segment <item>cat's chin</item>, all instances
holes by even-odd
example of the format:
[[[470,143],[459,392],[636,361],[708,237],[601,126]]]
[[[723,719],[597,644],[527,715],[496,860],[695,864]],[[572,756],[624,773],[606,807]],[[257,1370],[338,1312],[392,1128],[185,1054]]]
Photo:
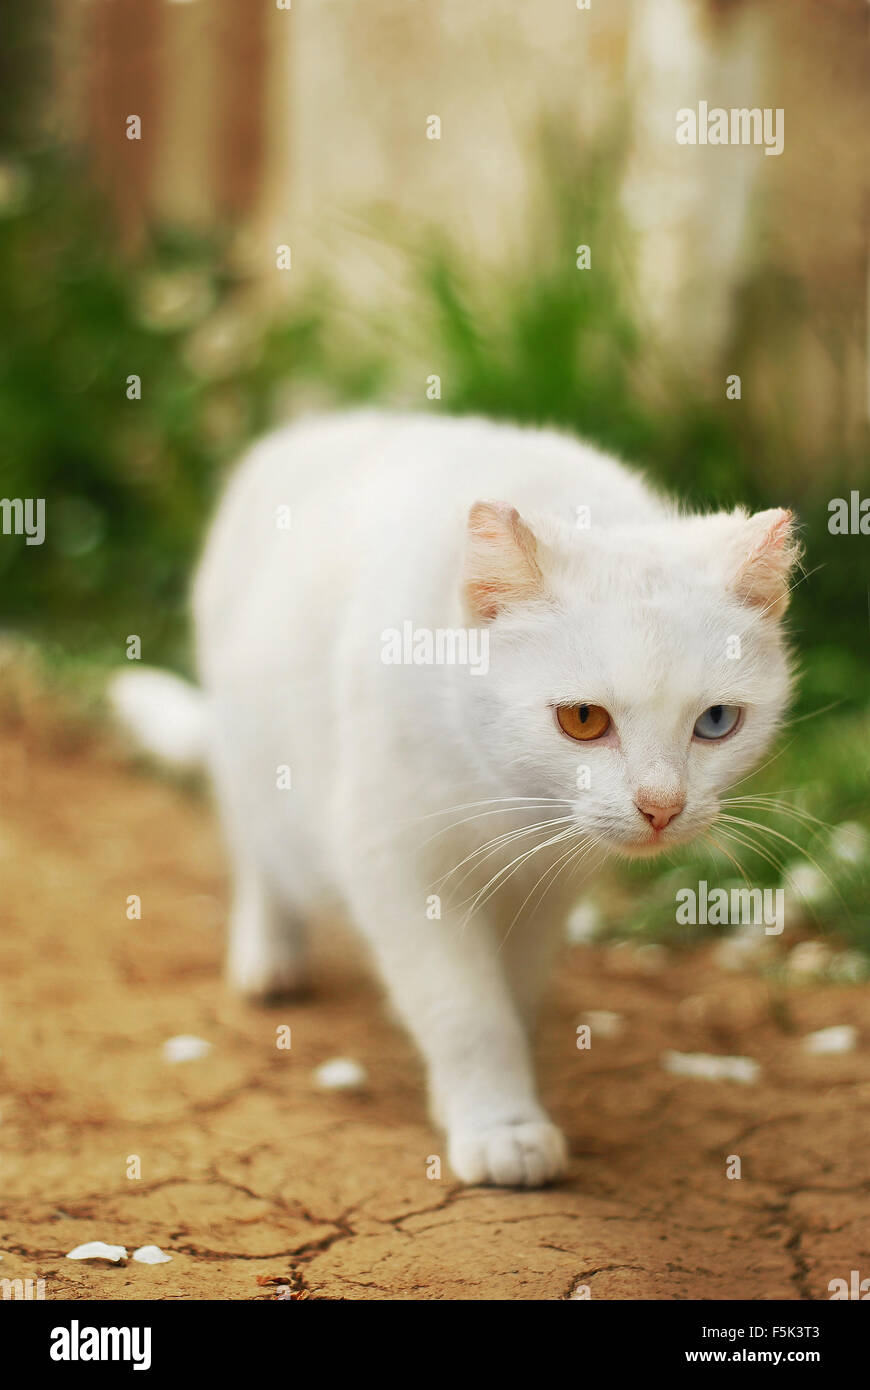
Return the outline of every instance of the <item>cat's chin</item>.
[[[620,846],[620,851],[625,858],[634,859],[649,859],[654,858],[663,853],[667,846],[662,844],[641,844],[639,845],[626,845]]]
[[[632,859],[647,859],[655,857],[669,850],[684,847],[696,838],[696,833],[679,835],[658,832],[654,835],[632,840],[627,839],[618,841],[612,846],[615,852],[625,858]]]
[[[660,840],[654,842],[646,841],[638,842],[622,841],[617,843],[614,847],[616,853],[627,859],[646,859],[655,857],[663,852],[676,842],[667,843]]]

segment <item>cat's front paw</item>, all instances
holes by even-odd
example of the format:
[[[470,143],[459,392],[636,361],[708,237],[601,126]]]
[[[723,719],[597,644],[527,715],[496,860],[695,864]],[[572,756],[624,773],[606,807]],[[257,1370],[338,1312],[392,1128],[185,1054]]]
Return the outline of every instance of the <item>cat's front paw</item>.
[[[547,1119],[496,1124],[485,1128],[455,1130],[450,1133],[448,1151],[450,1167],[460,1180],[470,1185],[489,1184],[505,1186],[540,1187],[556,1179],[565,1169],[567,1162],[567,1146],[561,1131]]]

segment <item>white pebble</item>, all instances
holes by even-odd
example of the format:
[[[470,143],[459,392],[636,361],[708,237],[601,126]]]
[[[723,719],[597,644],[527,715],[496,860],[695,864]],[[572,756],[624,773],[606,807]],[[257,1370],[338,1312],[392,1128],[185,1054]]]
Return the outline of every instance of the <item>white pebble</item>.
[[[689,1054],[676,1051],[667,1051],[662,1055],[661,1062],[665,1070],[675,1075],[706,1080],[730,1080],[745,1084],[754,1084],[759,1078],[761,1069],[757,1061],[750,1058],[735,1056],[718,1056],[700,1053]]]
[[[193,1035],[178,1035],[167,1040],[163,1046],[163,1057],[166,1062],[176,1063],[201,1059],[208,1055],[211,1050],[211,1044],[204,1040]]]
[[[858,1035],[857,1030],[853,1025],[846,1024],[824,1028],[806,1036],[803,1041],[803,1047],[806,1052],[817,1055],[829,1055],[850,1052],[856,1047]]]
[[[712,954],[713,962],[718,968],[731,972],[745,971],[762,964],[773,954],[773,941],[754,930],[752,934],[741,932],[736,932],[717,942]]]
[[[870,851],[870,836],[864,826],[857,822],[844,822],[833,829],[830,839],[830,847],[833,855],[842,862],[856,864],[867,858]]]
[[[790,862],[784,869],[783,880],[786,892],[795,895],[803,904],[812,905],[822,903],[829,895],[829,885],[823,873],[811,863],[799,860]]]
[[[66,1258],[73,1259],[105,1259],[115,1263],[127,1258],[126,1248],[122,1246],[110,1245],[100,1241],[95,1241],[78,1246],[72,1251],[67,1254]]]
[[[172,1257],[164,1253],[160,1248],[155,1245],[141,1246],[133,1252],[132,1259],[138,1262],[151,1265],[171,1262]]]
[[[830,948],[822,941],[805,941],[796,945],[789,954],[787,961],[788,972],[795,976],[810,978],[818,978],[827,974],[832,954]]]
[[[570,944],[577,945],[589,944],[600,935],[603,925],[601,913],[595,904],[590,901],[580,901],[572,911],[567,921],[566,934],[567,940]]]
[[[591,1010],[581,1016],[580,1022],[590,1027],[592,1033],[604,1038],[609,1038],[619,1036],[623,1028],[623,1016],[617,1013],[607,1010]]]
[[[334,1090],[356,1089],[364,1085],[367,1079],[367,1073],[364,1067],[353,1059],[343,1058],[333,1058],[319,1066],[314,1073],[314,1081],[321,1089]]]

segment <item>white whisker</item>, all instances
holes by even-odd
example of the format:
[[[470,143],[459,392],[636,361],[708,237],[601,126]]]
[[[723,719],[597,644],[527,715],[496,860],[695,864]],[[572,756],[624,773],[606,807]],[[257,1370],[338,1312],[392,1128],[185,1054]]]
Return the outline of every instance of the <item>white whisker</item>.
[[[474,897],[472,904],[462,923],[462,929],[464,930],[474,912],[491,897],[498,883],[503,878],[505,883],[530,857],[544,849],[563,841],[576,833],[574,829],[567,829],[535,846],[519,855],[507,865],[503,866]]]
[[[431,886],[436,889],[442,885],[455,873],[465,865],[481,856],[481,862],[502,848],[527,834],[540,829],[547,829],[572,821],[574,817],[561,817],[538,822],[532,825],[513,829],[497,836],[472,850],[465,858],[455,865]],[[460,886],[474,869],[469,869],[456,886]]]
[[[513,927],[521,915],[529,899],[533,894],[547,875],[556,871],[553,879],[546,887],[534,910],[539,908],[547,892],[556,880],[565,862],[578,852],[578,847],[576,843],[571,845],[567,851],[545,869],[524,899],[509,925],[499,948],[501,950],[508,938]],[[586,841],[581,841],[579,848],[582,848]],[[590,847],[594,847],[595,840]]]

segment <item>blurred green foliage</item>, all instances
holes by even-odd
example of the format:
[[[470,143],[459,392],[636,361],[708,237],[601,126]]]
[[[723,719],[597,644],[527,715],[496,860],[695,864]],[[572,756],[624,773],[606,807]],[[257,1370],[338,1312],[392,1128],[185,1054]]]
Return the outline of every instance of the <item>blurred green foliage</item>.
[[[128,630],[142,633],[151,660],[183,663],[185,594],[190,568],[223,472],[245,443],[300,400],[339,404],[372,399],[567,426],[645,467],[653,478],[695,506],[793,504],[803,523],[809,576],[794,592],[793,622],[805,667],[799,699],[804,710],[838,699],[862,704],[869,695],[867,538],[829,535],[827,503],[857,475],[854,459],[808,457],[800,439],[800,412],[779,401],[769,420],[724,399],[724,369],[711,389],[663,369],[653,382],[630,297],[630,255],[616,202],[615,160],[607,149],[575,163],[560,151],[560,177],[545,178],[550,206],[538,206],[529,235],[535,259],[488,276],[464,264],[460,251],[430,238],[415,253],[414,320],[350,322],[340,294],[324,282],[313,283],[285,317],[271,321],[247,308],[248,289],[229,268],[228,244],[160,230],[134,265],[120,259],[111,222],[78,172],[49,163],[8,166],[0,177],[0,410],[3,496],[46,496],[51,518],[44,547],[0,546],[4,620],[55,639],[66,648],[115,659]],[[760,297],[774,338],[779,315],[793,320],[798,292],[765,279],[743,289],[742,314],[754,322]],[[591,272],[574,268],[578,227],[595,252]],[[425,401],[425,373],[433,369],[443,377],[443,401]],[[141,377],[141,400],[127,399],[127,378]]]
[[[80,179],[18,166],[6,178],[21,206],[7,206],[0,222],[0,416],[3,496],[47,498],[47,535],[43,547],[26,547],[21,539],[0,546],[4,620],[96,659],[117,660],[127,632],[139,632],[151,661],[183,662],[185,597],[190,569],[225,463],[270,421],[270,392],[301,358],[312,364],[317,324],[305,314],[248,344],[228,381],[219,356],[227,331],[218,318],[209,371],[198,370],[191,352],[192,334],[230,305],[241,288],[225,268],[225,248],[177,235],[158,235],[135,266],[121,261],[105,210],[83,192]],[[128,377],[141,380],[141,400],[128,398]]]
[[[0,547],[3,620],[7,629],[26,631],[65,658],[117,664],[128,632],[141,634],[146,661],[187,667],[186,594],[191,567],[224,472],[245,444],[280,416],[312,402],[334,405],[368,400],[563,425],[642,465],[654,480],[699,507],[793,505],[803,524],[808,575],[794,593],[792,621],[803,670],[795,715],[779,765],[758,780],[758,787],[799,789],[803,807],[826,820],[861,819],[867,811],[868,597],[868,538],[828,534],[828,498],[845,494],[867,467],[838,446],[815,458],[802,439],[798,403],[784,398],[760,413],[724,398],[726,368],[706,383],[652,363],[631,292],[631,250],[619,213],[613,148],[580,155],[549,143],[541,163],[541,193],[528,222],[529,259],[498,272],[467,264],[461,251],[428,233],[409,248],[413,311],[376,310],[364,321],[349,314],[341,292],[326,277],[310,285],[277,317],[258,312],[256,294],[231,268],[228,233],[206,240],[160,228],[135,263],[120,258],[110,218],[77,170],[44,158],[0,166],[0,430],[2,434],[2,496],[47,498],[47,536],[41,548],[10,537]],[[742,361],[740,344],[751,334],[755,349],[787,353],[792,327],[807,318],[800,287],[768,273],[743,286],[729,363]],[[870,944],[870,928],[861,876],[834,864],[845,902],[832,895],[825,918]],[[739,852],[756,880],[776,879],[780,867],[744,846]],[[808,822],[766,821],[808,847]],[[443,378],[443,400],[427,403],[424,384],[430,371]],[[593,247],[593,270],[578,271],[573,250],[580,241]],[[638,921],[656,921],[662,904],[648,892]],[[794,857],[787,844],[768,840],[775,860]],[[141,399],[128,399],[128,377],[141,378]],[[664,919],[674,922],[671,894]]]

